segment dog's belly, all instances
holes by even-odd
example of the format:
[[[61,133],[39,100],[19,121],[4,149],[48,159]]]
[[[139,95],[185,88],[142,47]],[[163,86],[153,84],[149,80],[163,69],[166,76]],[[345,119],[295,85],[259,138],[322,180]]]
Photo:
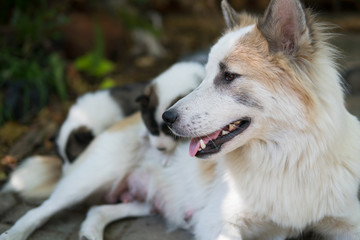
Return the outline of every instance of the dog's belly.
[[[153,168],[149,169],[145,168],[136,170],[127,178],[127,190],[121,194],[120,198],[123,202],[136,200],[137,201],[145,201],[151,203],[153,207],[153,211],[169,218],[175,217],[173,211],[170,211],[175,208],[179,209],[178,206],[172,206],[177,203],[170,200],[173,196],[171,191],[168,191],[166,186],[169,182],[168,183],[169,179],[166,180],[161,172],[157,171],[159,169]],[[191,219],[194,212],[190,207],[185,208],[179,208],[182,210],[175,215],[180,214],[183,220],[187,222]]]
[[[106,194],[105,200],[107,203],[112,204],[118,202],[128,203],[134,201],[139,201],[143,202],[148,200],[148,190],[150,181],[150,175],[144,171],[136,170],[124,178],[121,182],[114,184],[111,190]]]
[[[130,174],[114,188],[114,190],[110,191],[106,197],[106,202],[111,203],[119,202],[127,203],[135,201],[146,202],[150,202],[153,206],[153,211],[163,215],[166,210],[165,205],[166,200],[167,196],[166,195],[167,193],[162,190],[159,182],[162,182],[161,174],[154,169],[148,168],[139,168]],[[187,222],[192,216],[192,211],[188,209],[189,210],[184,210],[184,218]]]
[[[193,217],[197,212],[196,207],[187,193],[179,190],[178,184],[183,185],[180,181],[173,182],[173,179],[168,177],[168,176],[163,169],[152,166],[148,166],[146,167],[137,169],[128,176],[127,181],[127,187],[119,194],[119,200],[125,203],[127,202],[136,201],[147,202],[151,204],[153,208],[153,212],[157,213],[163,216],[169,224],[170,226],[178,228],[178,227],[187,229],[191,229],[193,224]]]
[[[209,193],[209,187],[214,179],[214,164],[206,164],[204,169],[204,162],[190,161],[190,157],[184,157],[183,152],[188,150],[188,146],[185,142],[183,145],[178,146],[171,159],[170,165],[164,167],[161,163],[165,155],[157,150],[150,149],[144,153],[144,159],[134,170],[127,175],[126,179],[119,183],[117,188],[113,187],[115,195],[111,197],[117,201],[125,203],[135,201],[147,202],[153,206],[153,210],[163,216],[171,227],[190,229],[196,224],[198,217],[203,208]]]
[[[126,191],[122,193],[120,197],[123,202],[126,202],[134,200],[141,201],[150,201],[152,197],[149,193],[150,186],[152,185],[153,179],[151,173],[145,169],[138,169],[136,170],[130,174],[127,180],[127,187]],[[126,199],[126,197],[130,197],[130,199]]]

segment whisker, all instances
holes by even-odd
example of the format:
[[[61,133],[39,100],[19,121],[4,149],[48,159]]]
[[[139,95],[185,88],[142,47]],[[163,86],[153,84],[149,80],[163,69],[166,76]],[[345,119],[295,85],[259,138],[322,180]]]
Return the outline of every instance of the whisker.
[[[215,141],[212,141],[215,139],[211,139],[209,136],[209,135],[204,136],[209,139],[209,143],[211,141],[214,145],[216,148],[217,146],[216,144]],[[221,128],[220,131],[222,130]],[[221,135],[221,132],[220,133]]]

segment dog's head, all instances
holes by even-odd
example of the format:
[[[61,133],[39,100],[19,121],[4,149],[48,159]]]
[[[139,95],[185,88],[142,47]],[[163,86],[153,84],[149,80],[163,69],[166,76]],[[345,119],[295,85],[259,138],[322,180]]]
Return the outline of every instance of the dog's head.
[[[137,98],[137,102],[141,105],[141,110],[142,118],[148,131],[151,145],[161,151],[168,152],[173,150],[176,145],[177,137],[171,132],[163,120],[162,117],[163,112],[170,107],[180,99],[189,93],[198,86],[204,77],[205,69],[204,71],[204,66],[199,63],[191,62],[181,62],[174,65],[153,80],[146,88],[143,95],[142,95]]]
[[[164,113],[163,118],[175,134],[185,137],[191,137],[190,150],[190,155],[205,158],[227,153],[246,144],[255,139],[261,141],[271,141],[291,128],[304,129],[310,122],[311,109],[317,100],[313,97],[314,85],[309,72],[313,71],[312,64],[317,61],[318,38],[312,18],[304,9],[299,1],[291,0],[272,0],[263,17],[259,19],[243,13],[238,15],[228,4],[226,0],[222,2],[223,12],[229,29],[211,49],[206,67],[206,76],[200,86]]]
[[[91,142],[95,138],[104,131],[124,117],[129,115],[139,110],[139,106],[135,102],[135,97],[142,93],[146,83],[133,83],[122,86],[115,87],[104,90],[100,90],[84,94],[77,99],[75,104],[71,107],[67,116],[60,128],[58,133],[53,139],[56,143],[57,151],[63,160],[65,166],[72,164]]]

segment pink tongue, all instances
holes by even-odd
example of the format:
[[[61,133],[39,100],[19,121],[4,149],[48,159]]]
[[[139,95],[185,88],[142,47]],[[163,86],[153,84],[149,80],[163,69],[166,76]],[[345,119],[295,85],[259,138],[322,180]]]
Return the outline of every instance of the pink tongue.
[[[195,156],[198,151],[198,150],[200,147],[200,140],[202,139],[206,145],[211,139],[216,139],[219,135],[221,131],[222,130],[219,130],[205,137],[201,138],[195,138],[191,139],[191,140],[189,148],[189,153],[191,157]]]
[[[195,138],[191,139],[191,140],[189,148],[189,153],[191,157],[194,157],[195,156],[197,152],[200,147],[200,138]]]

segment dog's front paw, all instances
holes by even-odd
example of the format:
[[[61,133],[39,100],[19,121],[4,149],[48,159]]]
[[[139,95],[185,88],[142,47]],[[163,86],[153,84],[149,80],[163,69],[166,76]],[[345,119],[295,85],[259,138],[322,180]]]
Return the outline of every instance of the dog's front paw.
[[[79,239],[82,240],[103,240],[103,232],[99,230],[96,226],[89,226],[83,225],[81,228],[79,235]]]
[[[89,232],[83,233],[85,232],[80,233],[79,239],[82,240],[103,240],[102,235],[103,234],[99,235],[98,232],[94,231],[95,232]]]
[[[14,236],[14,234],[12,234],[8,231],[5,232],[0,235],[0,240],[15,240],[22,239],[18,237],[20,236]]]
[[[10,239],[8,235],[9,235],[7,231],[3,233],[0,235],[0,240],[9,240]]]
[[[23,240],[25,239],[24,235],[20,232],[15,232],[10,230],[5,232],[0,235],[0,240]]]
[[[80,240],[94,240],[91,238],[86,237],[88,236],[80,236]]]

